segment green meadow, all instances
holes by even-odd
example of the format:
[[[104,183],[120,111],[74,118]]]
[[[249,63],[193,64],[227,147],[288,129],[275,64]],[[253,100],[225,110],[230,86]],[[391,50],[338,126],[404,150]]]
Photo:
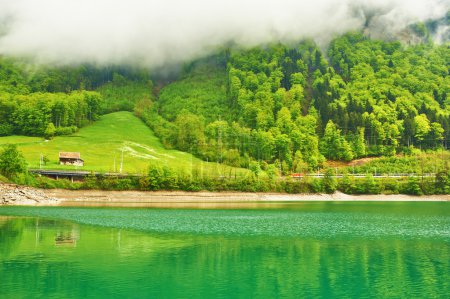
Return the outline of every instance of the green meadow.
[[[151,163],[171,168],[188,173],[195,172],[200,175],[209,175],[213,176],[243,174],[246,170],[215,163],[209,163],[196,158],[190,154],[181,151],[165,149],[159,140],[149,128],[139,119],[129,112],[117,112],[104,115],[97,121],[89,126],[83,128],[73,135],[56,137],[50,140],[45,140],[39,137],[14,136],[0,137],[0,146],[6,144],[17,144],[27,161],[29,167],[35,169],[40,167],[40,156],[42,155],[48,158],[49,162],[42,166],[43,169],[84,170],[104,172],[119,172],[122,161],[122,173],[145,173]],[[59,152],[80,152],[81,156],[85,163],[83,167],[59,165]]]

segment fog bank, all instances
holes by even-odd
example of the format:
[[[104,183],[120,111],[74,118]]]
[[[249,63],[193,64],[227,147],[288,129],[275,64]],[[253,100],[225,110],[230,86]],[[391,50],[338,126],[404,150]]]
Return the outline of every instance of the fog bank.
[[[311,37],[322,43],[326,43],[335,35],[365,27],[372,27],[377,34],[391,34],[414,22],[443,17],[450,7],[450,0],[370,0],[317,0],[313,1],[295,0],[212,0],[208,1],[196,0],[185,1],[177,0],[0,0],[0,54],[29,57],[38,62],[61,64],[86,63],[108,64],[115,63],[131,63],[153,67],[194,58],[208,53],[223,43],[232,42],[246,46],[277,41],[287,42]]]

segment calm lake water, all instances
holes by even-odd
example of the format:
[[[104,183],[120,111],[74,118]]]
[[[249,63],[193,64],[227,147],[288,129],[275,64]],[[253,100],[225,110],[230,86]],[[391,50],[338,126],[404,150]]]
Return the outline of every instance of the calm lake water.
[[[450,202],[421,203],[353,203],[309,202],[311,203],[276,204],[266,209],[218,210],[184,209],[68,208],[50,207],[0,207],[0,298],[295,298],[448,298],[450,291]]]

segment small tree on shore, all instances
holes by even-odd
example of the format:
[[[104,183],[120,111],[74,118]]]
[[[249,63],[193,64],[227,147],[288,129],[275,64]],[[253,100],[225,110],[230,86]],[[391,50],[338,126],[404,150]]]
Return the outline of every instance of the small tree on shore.
[[[4,149],[0,154],[0,173],[8,178],[12,178],[16,176],[21,173],[25,173],[27,169],[27,165],[25,159],[21,153],[18,149],[16,145],[7,145]]]

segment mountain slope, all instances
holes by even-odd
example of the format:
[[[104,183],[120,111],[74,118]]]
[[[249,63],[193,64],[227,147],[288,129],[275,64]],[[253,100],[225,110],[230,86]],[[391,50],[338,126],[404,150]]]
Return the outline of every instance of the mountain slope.
[[[285,173],[316,169],[325,160],[349,160],[369,156],[391,156],[401,152],[409,152],[411,146],[424,149],[432,149],[450,146],[450,104],[448,95],[450,90],[449,70],[450,50],[446,45],[421,44],[412,46],[403,46],[398,42],[387,42],[370,39],[360,33],[349,33],[333,40],[326,54],[311,41],[305,41],[293,46],[279,44],[249,49],[231,49],[223,55],[227,62],[226,100],[216,101],[211,86],[216,86],[216,92],[223,94],[215,80],[223,71],[219,68],[197,68],[184,79],[166,86],[161,92],[161,96],[147,116],[147,123],[156,128],[155,132],[170,146],[190,151],[203,158],[235,165],[248,166],[251,161],[262,161],[282,169]]]

